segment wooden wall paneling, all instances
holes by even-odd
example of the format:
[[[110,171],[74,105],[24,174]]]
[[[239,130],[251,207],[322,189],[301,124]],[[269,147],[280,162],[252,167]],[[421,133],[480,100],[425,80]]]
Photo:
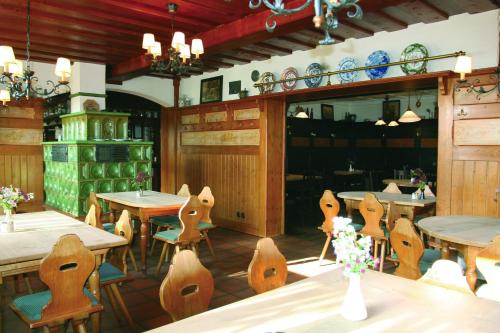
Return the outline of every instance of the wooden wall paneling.
[[[496,189],[500,187],[500,162],[495,162],[489,161],[487,164],[486,185],[487,189],[486,206],[486,216],[500,216],[500,211],[499,209],[500,205],[500,193],[496,193]]]
[[[475,146],[491,145],[498,146],[500,142],[500,118],[495,119],[482,119],[460,120],[454,120],[454,145],[477,145]]]
[[[437,215],[450,215],[451,210],[452,176],[453,148],[452,138],[453,122],[453,94],[451,93],[456,80],[439,80],[438,91],[448,91],[447,95],[438,94],[438,105],[439,109],[438,126],[438,152],[437,175],[437,196],[436,211]],[[444,88],[442,85],[448,85]]]
[[[474,171],[473,178],[473,190],[471,194],[473,205],[472,209],[473,215],[486,216],[486,208],[487,188],[486,184],[487,166],[487,161],[475,161]]]
[[[451,89],[454,93],[454,100],[456,105],[464,105],[484,103],[496,103],[500,102],[500,96],[494,89],[491,93],[479,95],[472,91],[468,92],[466,88],[463,88],[455,92],[455,89]],[[482,85],[485,90],[489,90],[496,85],[497,77],[494,75],[480,75],[480,76],[467,77],[468,82],[473,82],[475,87],[478,88]]]
[[[450,215],[461,215],[463,211],[463,200],[464,196],[463,191],[464,164],[464,161],[453,161],[452,172],[451,186],[452,186],[450,195],[451,199],[450,202]],[[439,190],[439,184],[438,187]]]
[[[461,119],[469,119],[492,118],[500,118],[500,104],[496,103],[490,104],[483,104],[464,105],[455,105],[454,110],[454,120]]]
[[[284,187],[285,169],[284,171],[285,148],[286,137],[285,136],[286,121],[285,101],[282,99],[268,99],[266,103],[267,127],[266,125],[267,139],[267,189],[266,218],[266,236],[272,236],[284,233],[284,204],[285,200],[284,195],[285,191]]]
[[[474,188],[474,179],[475,161],[464,161],[464,165],[463,188],[463,194],[462,198],[463,204],[463,209],[462,214],[467,215],[473,215],[473,207],[474,197],[475,193],[473,192]]]
[[[177,137],[177,122],[179,112],[177,108],[162,108],[160,117],[161,125],[161,169],[162,167],[161,176],[161,191],[169,193],[177,193],[178,187],[176,176],[177,174],[177,168],[176,170],[178,156],[177,152],[178,148]]]

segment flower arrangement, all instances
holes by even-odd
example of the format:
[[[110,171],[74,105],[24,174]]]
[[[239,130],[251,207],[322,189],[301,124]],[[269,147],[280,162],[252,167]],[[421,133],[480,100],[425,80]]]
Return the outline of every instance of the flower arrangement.
[[[333,218],[334,228],[334,239],[332,243],[334,247],[337,260],[345,265],[344,270],[345,275],[364,273],[368,267],[375,267],[376,262],[370,253],[371,244],[372,242],[370,236],[358,236],[354,228],[351,224],[352,220],[348,218],[338,217]]]
[[[411,183],[415,185],[418,185],[418,188],[422,191],[424,191],[427,183],[427,178],[424,172],[419,168],[410,170],[411,176]]]
[[[0,205],[5,212],[9,212],[18,206],[18,203],[27,202],[35,197],[32,193],[23,192],[20,188],[14,188],[12,185],[8,187],[4,186],[0,187]]]
[[[136,187],[138,191],[139,189],[141,192],[144,188],[145,183],[146,179],[146,176],[144,172],[140,171],[141,172],[138,172],[136,176],[132,182],[132,185]]]

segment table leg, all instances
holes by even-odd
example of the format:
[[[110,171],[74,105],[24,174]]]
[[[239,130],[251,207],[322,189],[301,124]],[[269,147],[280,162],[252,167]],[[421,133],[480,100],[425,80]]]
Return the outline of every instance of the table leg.
[[[91,293],[94,295],[99,302],[101,301],[100,288],[99,268],[101,264],[101,255],[96,255],[95,258],[96,264],[95,269],[92,273],[89,278],[89,285]],[[100,311],[95,313],[91,314],[92,328],[92,332],[96,333],[100,332]]]
[[[471,246],[465,246],[464,251],[464,258],[466,265],[466,271],[465,275],[470,288],[474,293],[477,279],[476,266],[476,257],[479,252],[480,252],[481,248],[479,248]]]
[[[446,242],[442,241],[441,244],[441,258],[449,260],[450,258],[449,244]]]
[[[140,214],[142,216],[139,216],[141,223],[140,234],[141,242],[140,246],[141,252],[141,256],[142,270],[145,275],[147,272],[147,253],[149,234],[149,218]]]
[[[352,200],[348,199],[344,199],[346,206],[347,217],[352,219],[353,202]]]

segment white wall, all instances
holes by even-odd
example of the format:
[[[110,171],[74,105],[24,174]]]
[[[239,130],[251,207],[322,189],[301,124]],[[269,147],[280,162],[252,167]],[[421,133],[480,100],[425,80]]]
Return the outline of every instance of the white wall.
[[[143,76],[122,82],[122,85],[106,84],[106,90],[128,93],[142,97],[143,97],[159,104],[165,107],[171,107],[174,103],[174,93],[173,82],[171,79],[167,79],[154,77]]]
[[[348,39],[342,43],[326,46],[319,46],[314,49],[306,51],[298,51],[286,56],[275,56],[265,61],[254,61],[248,64],[201,75],[181,80],[180,95],[186,95],[191,98],[192,104],[199,104],[200,81],[206,78],[223,75],[223,100],[237,99],[239,95],[229,95],[228,82],[242,80],[241,87],[250,91],[250,95],[258,95],[258,89],[253,87],[253,82],[250,77],[253,70],[257,70],[261,73],[271,71],[277,80],[285,68],[292,66],[298,70],[299,75],[303,75],[308,65],[313,62],[317,62],[323,65],[326,70],[334,70],[341,59],[347,56],[356,58],[361,67],[371,52],[381,49],[387,51],[393,61],[399,60],[401,53],[406,46],[413,43],[421,43],[428,49],[430,56],[451,53],[462,50],[473,57],[473,68],[477,69],[497,66],[499,54],[499,27],[498,10],[491,11],[472,15],[464,14],[453,16],[445,21],[429,24],[422,23],[411,25],[406,29],[393,32],[380,32],[371,37],[359,39]],[[453,70],[455,58],[450,58],[429,62],[427,66],[429,72],[448,70]],[[389,67],[386,77],[400,76],[405,75],[398,66]],[[304,81],[298,81],[296,89],[306,88]],[[365,73],[361,71],[360,80],[369,80]],[[332,80],[333,84],[340,83],[336,77]],[[276,86],[274,91],[281,91],[281,87]],[[322,85],[326,83],[328,78],[324,77]]]

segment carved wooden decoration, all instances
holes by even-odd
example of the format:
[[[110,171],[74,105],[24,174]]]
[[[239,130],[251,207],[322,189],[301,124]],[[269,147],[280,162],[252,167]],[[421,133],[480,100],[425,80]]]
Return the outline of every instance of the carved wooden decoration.
[[[240,121],[242,120],[246,120],[259,119],[260,117],[260,112],[259,108],[254,108],[250,109],[234,110],[234,120]]]
[[[205,117],[205,121],[206,123],[225,122],[227,119],[227,112],[223,111],[225,112],[216,112],[206,113]]]
[[[243,145],[258,146],[260,143],[260,129],[248,129],[246,130],[238,130],[216,131],[188,132],[183,132],[181,135],[181,145],[199,145],[203,146],[220,145],[225,146],[223,145],[232,146]]]
[[[199,124],[200,122],[200,114],[192,114],[188,115],[183,115],[181,118],[181,124],[184,125]]]

